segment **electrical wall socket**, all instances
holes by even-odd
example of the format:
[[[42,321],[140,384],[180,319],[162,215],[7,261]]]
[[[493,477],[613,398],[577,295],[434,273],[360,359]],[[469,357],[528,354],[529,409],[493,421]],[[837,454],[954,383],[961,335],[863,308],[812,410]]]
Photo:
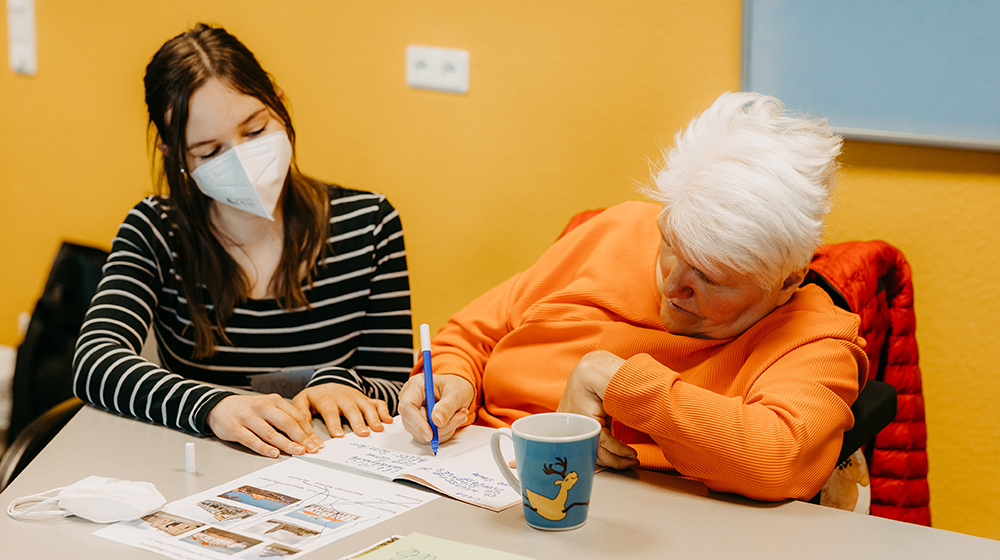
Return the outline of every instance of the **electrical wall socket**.
[[[35,13],[35,5],[34,0],[7,0],[9,65],[11,70],[16,73],[33,76],[37,74],[37,51]]]
[[[456,93],[467,93],[469,88],[469,54],[467,50],[450,49],[417,45],[409,45],[406,50],[406,80],[409,87]]]

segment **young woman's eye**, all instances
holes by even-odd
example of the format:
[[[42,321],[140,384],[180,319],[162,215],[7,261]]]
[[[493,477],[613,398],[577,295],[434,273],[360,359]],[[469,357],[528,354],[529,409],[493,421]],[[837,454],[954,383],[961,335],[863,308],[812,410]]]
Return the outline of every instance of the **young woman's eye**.
[[[255,137],[263,133],[266,127],[266,125],[265,125],[258,130],[249,132],[245,135],[248,137]]]
[[[215,157],[219,153],[220,149],[219,147],[216,147],[213,151],[207,154],[203,155],[195,156],[202,160],[207,160]]]

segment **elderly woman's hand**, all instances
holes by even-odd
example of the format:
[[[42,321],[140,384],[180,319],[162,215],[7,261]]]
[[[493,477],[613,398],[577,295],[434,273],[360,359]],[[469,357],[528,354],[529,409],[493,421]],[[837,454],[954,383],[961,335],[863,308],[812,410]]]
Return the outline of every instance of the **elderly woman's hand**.
[[[606,416],[603,406],[604,393],[613,375],[625,361],[612,353],[602,350],[587,353],[575,366],[568,380],[558,408],[559,412],[570,412],[592,417],[604,424]],[[635,450],[615,439],[607,428],[602,428],[598,453],[598,465],[619,469],[628,468],[639,464]]]
[[[439,442],[443,443],[451,437],[454,433],[468,419],[468,411],[475,394],[472,384],[460,376],[445,374],[435,374],[433,378],[436,396],[436,401],[432,414],[434,423],[438,428]],[[422,443],[429,443],[432,437],[431,429],[427,421],[425,393],[425,383],[422,375],[415,375],[409,379],[400,391],[398,411],[404,426],[414,439]]]

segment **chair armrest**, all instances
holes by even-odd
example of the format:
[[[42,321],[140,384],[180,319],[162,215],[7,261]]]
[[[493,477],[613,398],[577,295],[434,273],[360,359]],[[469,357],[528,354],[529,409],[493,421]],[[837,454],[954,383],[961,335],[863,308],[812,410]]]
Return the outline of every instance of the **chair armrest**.
[[[854,426],[844,434],[843,445],[837,464],[840,464],[866,443],[873,438],[895,418],[897,409],[897,392],[890,384],[876,380],[868,380],[865,386],[851,407],[855,420]]]
[[[6,488],[13,479],[20,473],[72,418],[84,405],[83,401],[76,397],[72,397],[52,407],[22,430],[0,459],[0,491]]]

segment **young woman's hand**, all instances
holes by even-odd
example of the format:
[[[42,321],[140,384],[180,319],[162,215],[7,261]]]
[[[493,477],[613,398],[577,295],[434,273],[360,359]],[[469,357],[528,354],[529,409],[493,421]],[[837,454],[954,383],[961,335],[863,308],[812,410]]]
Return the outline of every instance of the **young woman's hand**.
[[[354,388],[336,383],[328,383],[304,389],[293,398],[292,403],[297,409],[311,418],[314,412],[319,413],[323,419],[331,436],[336,437],[344,437],[341,417],[346,418],[354,433],[363,437],[368,436],[371,430],[378,432],[383,430],[382,422],[392,423],[393,419],[389,412],[387,404],[384,400],[370,398]]]
[[[449,439],[460,426],[466,422],[469,408],[475,395],[472,384],[460,376],[445,374],[435,374],[433,378],[436,400],[432,415],[434,423],[438,428],[438,436],[441,443]],[[399,398],[399,413],[405,427],[415,440],[422,443],[429,443],[433,436],[430,426],[427,421],[424,378],[421,374],[410,377],[401,390]]]
[[[232,395],[223,399],[210,412],[207,421],[209,427],[219,439],[240,443],[260,455],[277,458],[281,451],[293,455],[315,452],[324,445],[311,426],[311,417],[276,394],[265,395]]]

